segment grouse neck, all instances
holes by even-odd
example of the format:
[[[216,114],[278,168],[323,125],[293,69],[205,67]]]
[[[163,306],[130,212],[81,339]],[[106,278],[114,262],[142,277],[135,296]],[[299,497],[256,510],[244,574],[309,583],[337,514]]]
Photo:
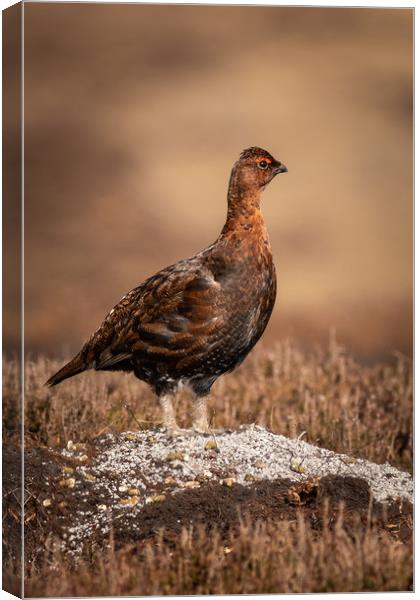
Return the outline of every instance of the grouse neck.
[[[227,198],[228,202],[228,206],[226,222],[222,232],[222,236],[228,234],[233,231],[242,230],[248,231],[262,229],[266,232],[262,213],[260,208],[260,204],[262,189],[243,185],[240,179],[239,173],[233,170],[230,179]]]

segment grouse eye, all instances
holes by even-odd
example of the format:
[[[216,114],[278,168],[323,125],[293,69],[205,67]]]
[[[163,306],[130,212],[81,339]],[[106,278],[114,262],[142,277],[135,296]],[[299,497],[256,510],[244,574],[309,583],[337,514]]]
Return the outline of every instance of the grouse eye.
[[[260,169],[265,170],[268,166],[268,162],[265,160],[261,160],[260,162],[259,160],[258,166]]]

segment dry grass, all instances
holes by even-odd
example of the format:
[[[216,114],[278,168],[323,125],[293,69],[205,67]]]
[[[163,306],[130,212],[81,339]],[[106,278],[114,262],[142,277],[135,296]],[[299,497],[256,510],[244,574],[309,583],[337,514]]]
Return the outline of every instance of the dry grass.
[[[76,564],[54,549],[55,538],[47,537],[48,553],[35,564],[26,564],[26,595],[75,596],[82,595],[240,593],[393,590],[408,590],[411,585],[411,546],[364,517],[351,520],[339,513],[325,519],[322,527],[314,528],[310,513],[297,510],[294,519],[247,519],[245,513],[240,528],[227,525],[225,529],[195,525],[178,533],[162,531],[135,544],[111,545],[110,549],[87,555]],[[328,350],[304,354],[288,339],[271,350],[258,348],[236,372],[216,382],[210,401],[213,425],[234,428],[243,423],[255,422],[287,436],[305,435],[307,441],[341,452],[379,462],[387,461],[406,470],[412,470],[412,362],[398,353],[391,362],[369,366],[358,364],[340,346],[332,334]],[[39,358],[26,362],[26,429],[28,446],[63,446],[69,439],[84,442],[106,431],[120,431],[153,425],[159,420],[158,404],[148,387],[131,376],[117,373],[88,373],[70,380],[50,391],[42,385],[60,363]],[[17,428],[16,401],[18,380],[16,363],[6,361],[3,368],[4,426],[8,438]],[[190,396],[184,391],[178,399],[178,413],[184,425],[188,425]],[[12,580],[17,564],[5,568],[5,577]]]
[[[191,530],[184,529],[178,538],[169,543],[161,532],[145,544],[133,545],[116,551],[112,548],[89,563],[83,562],[71,570],[60,555],[55,555],[48,568],[39,573],[32,572],[27,581],[27,593],[32,596],[77,596],[93,594],[98,595],[158,595],[320,592],[381,591],[408,590],[412,584],[410,548],[384,535],[380,540],[376,531],[358,527],[350,533],[346,531],[340,517],[332,528],[326,527],[320,535],[314,535],[307,521],[298,515],[296,522],[252,522],[245,520],[237,533],[224,538],[218,530],[208,534],[204,527]]]

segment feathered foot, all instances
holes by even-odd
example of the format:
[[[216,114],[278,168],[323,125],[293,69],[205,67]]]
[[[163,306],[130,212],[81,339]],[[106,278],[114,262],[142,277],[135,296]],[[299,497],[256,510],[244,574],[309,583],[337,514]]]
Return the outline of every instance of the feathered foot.
[[[195,433],[200,434],[208,435],[212,435],[225,432],[223,429],[216,429],[209,426],[207,412],[207,401],[206,397],[196,397],[194,401],[193,418],[193,423],[192,428]]]
[[[194,434],[188,429],[183,429],[179,427],[176,421],[175,411],[173,405],[173,397],[169,395],[164,395],[159,398],[160,403],[162,412],[163,426],[166,432],[167,436],[172,438]]]

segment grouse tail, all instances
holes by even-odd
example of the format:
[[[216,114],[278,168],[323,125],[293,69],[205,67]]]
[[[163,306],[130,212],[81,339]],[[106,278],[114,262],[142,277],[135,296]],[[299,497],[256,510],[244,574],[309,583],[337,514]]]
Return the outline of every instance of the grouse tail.
[[[65,365],[49,379],[45,384],[46,386],[51,387],[56,385],[66,379],[74,376],[88,369],[82,357],[81,352],[70,361],[70,362]]]

